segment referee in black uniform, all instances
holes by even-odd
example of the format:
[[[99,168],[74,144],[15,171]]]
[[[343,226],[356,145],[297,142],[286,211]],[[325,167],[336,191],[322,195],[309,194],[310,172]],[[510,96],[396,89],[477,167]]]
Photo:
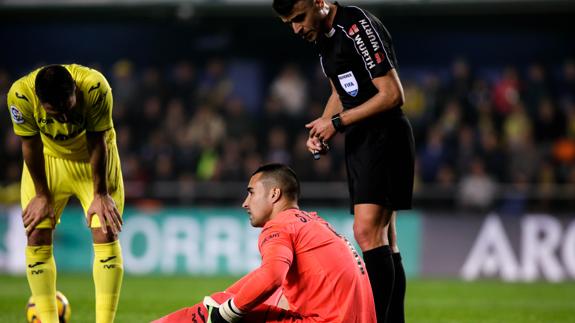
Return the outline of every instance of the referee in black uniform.
[[[354,235],[363,253],[371,283],[379,322],[404,323],[404,301],[406,280],[397,243],[395,223],[396,211],[411,208],[414,171],[414,141],[411,126],[401,108],[404,101],[403,89],[396,70],[397,62],[390,35],[381,22],[369,12],[357,7],[329,3],[323,0],[274,0],[273,8],[280,17],[297,35],[310,42],[314,42],[320,55],[320,61],[325,74],[330,80],[332,92],[321,117],[305,125],[309,129],[308,148],[314,154],[327,153],[327,142],[338,132],[345,134],[345,154],[349,189],[354,217]]]

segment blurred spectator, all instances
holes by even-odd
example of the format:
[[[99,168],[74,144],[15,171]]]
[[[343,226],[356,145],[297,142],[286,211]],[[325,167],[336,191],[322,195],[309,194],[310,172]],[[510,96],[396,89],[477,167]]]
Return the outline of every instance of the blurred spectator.
[[[532,139],[532,128],[531,121],[524,108],[523,104],[514,104],[510,109],[503,125],[503,135],[505,140],[510,147],[513,147],[517,145],[522,145],[526,141]]]
[[[192,118],[183,134],[183,139],[187,145],[197,149],[197,163],[195,172],[198,179],[203,180],[209,180],[215,175],[216,167],[218,160],[218,155],[217,150],[224,141],[226,133],[225,134],[226,125],[224,120],[213,108],[208,105],[201,105]],[[195,166],[189,164],[187,170]]]
[[[433,188],[435,195],[433,206],[440,207],[444,209],[450,209],[454,206],[455,198],[455,194],[457,187],[457,177],[455,172],[453,168],[447,164],[442,164],[439,169],[436,182],[438,183]]]
[[[314,68],[311,79],[309,83],[313,86],[307,86],[308,91],[309,95],[309,100],[318,102],[322,104],[326,103],[328,98],[331,94],[331,89],[329,81],[327,81],[322,68],[321,64],[317,63]]]
[[[125,184],[125,189],[126,199],[128,200],[146,197],[146,190],[147,184],[150,180],[150,174],[144,169],[139,156],[135,154],[122,154],[122,172]]]
[[[296,137],[292,156],[293,156],[291,165],[301,181],[311,181],[314,179],[313,174],[313,170],[310,166],[314,161],[311,154],[307,149],[306,142],[308,137],[308,133],[306,130],[302,129]]]
[[[512,173],[511,186],[505,188],[501,195],[502,195],[502,199],[500,209],[500,214],[507,215],[519,216],[523,215],[527,207],[529,190],[528,176],[520,171],[516,171]]]
[[[288,115],[293,116],[301,115],[307,101],[307,83],[297,66],[293,64],[289,64],[284,67],[280,73],[272,83],[270,90],[271,95],[277,97],[280,101],[281,106],[284,108]]]
[[[154,180],[157,181],[174,181],[176,178],[176,173],[175,169],[172,155],[167,153],[160,153],[157,157],[155,161]]]
[[[236,181],[240,181],[244,180],[244,174],[241,162],[242,158],[241,151],[241,146],[236,137],[232,137],[224,142],[222,150],[222,156],[218,163],[216,173],[216,180]]]
[[[128,106],[132,103],[132,100],[136,97],[137,83],[135,79],[133,63],[130,60],[124,59],[118,61],[113,65],[112,70],[111,84],[114,94],[114,103],[116,104]]]
[[[486,131],[481,133],[480,140],[480,154],[483,158],[485,167],[488,174],[500,182],[507,180],[506,171],[507,160],[503,149],[501,146],[499,139],[494,131]]]
[[[164,77],[160,70],[157,66],[149,66],[144,69],[140,78],[140,83],[137,92],[138,95],[145,94],[151,96],[155,96],[161,98],[162,100],[167,98],[168,95],[167,90],[167,86],[165,82]]]
[[[215,111],[210,105],[200,105],[197,109],[183,134],[184,136],[184,140],[189,141],[191,145],[201,146],[202,145],[206,145],[212,148],[216,147],[224,140],[226,133],[226,124],[222,116]]]
[[[180,61],[174,66],[173,71],[173,76],[172,81],[170,86],[171,96],[174,98],[178,99],[187,104],[192,104],[195,100],[197,84],[196,83],[196,72],[194,67],[191,62],[187,61]],[[150,84],[148,85],[152,85],[158,81],[152,79]],[[154,77],[153,73],[150,77]],[[155,89],[156,91],[161,89]]]
[[[442,132],[437,127],[433,127],[428,131],[427,142],[419,154],[419,162],[421,178],[424,183],[429,183],[435,181],[439,167],[447,161],[447,154],[444,145]]]
[[[517,141],[512,145],[508,145],[507,150],[507,159],[508,174],[512,174],[513,178],[516,179],[520,176],[516,173],[520,173],[521,180],[530,181],[533,177],[539,165],[540,159],[541,157],[530,135],[525,135],[521,141]]]
[[[243,160],[242,161],[241,160],[243,169],[244,179],[250,178],[255,169],[256,169],[261,166],[264,162],[260,154],[255,152],[251,153],[247,154]]]
[[[403,106],[404,111],[408,117],[412,125],[415,137],[420,137],[425,129],[429,120],[427,119],[426,108],[427,105],[425,92],[423,90],[416,82],[406,79],[403,83],[405,102]]]
[[[458,139],[457,152],[455,158],[455,164],[458,174],[465,174],[469,166],[476,156],[478,151],[477,144],[474,132],[472,128],[465,126],[460,129]]]
[[[168,137],[171,142],[177,142],[185,131],[187,126],[188,115],[186,112],[183,101],[179,98],[176,97],[171,99],[168,103],[164,113],[165,115],[163,118],[162,127],[163,131],[168,134]]]
[[[196,178],[199,180],[205,181],[213,179],[215,178],[218,162],[219,156],[215,148],[210,141],[209,137],[203,137],[200,145],[201,149],[200,154],[198,160],[196,171]]]
[[[538,204],[538,209],[548,209],[551,207],[553,195],[556,193],[557,185],[556,186],[557,180],[555,170],[551,162],[547,161],[543,161],[536,177],[536,189]]]
[[[463,58],[456,58],[452,64],[451,69],[451,78],[446,89],[449,96],[455,99],[457,103],[467,108],[469,101],[469,94],[471,90],[473,79],[470,67],[467,61]]]
[[[164,111],[162,111],[162,102],[160,98],[156,96],[151,96],[146,98],[140,111],[135,112],[130,119],[130,125],[134,130],[134,135],[141,140],[144,141],[148,139],[151,130],[159,128],[163,120],[164,115]]]
[[[231,97],[225,104],[223,114],[226,120],[226,133],[229,138],[239,138],[243,135],[249,133],[253,131],[253,126],[252,122],[253,118],[247,113],[244,103],[241,98],[237,97]]]
[[[527,77],[524,88],[522,90],[521,96],[527,108],[528,113],[531,118],[536,118],[538,109],[543,99],[548,99],[552,94],[544,67],[541,64],[536,63],[529,65],[527,72]]]
[[[110,81],[115,95],[114,113],[118,144],[123,156],[122,163],[129,199],[138,199],[153,194],[154,181],[172,181],[189,194],[194,193],[196,180],[236,181],[247,179],[262,162],[277,161],[292,164],[303,181],[343,181],[346,177],[343,136],[335,136],[330,143],[331,151],[319,161],[314,161],[304,144],[307,133],[303,125],[319,116],[331,91],[319,64],[301,65],[287,64],[270,77],[272,84],[252,84],[263,91],[257,104],[258,115],[252,115],[240,98],[234,96],[233,85],[228,72],[233,66],[226,61],[215,58],[202,65],[190,60],[167,62],[165,66],[138,66],[129,60],[121,60],[102,69],[111,71]],[[541,209],[571,204],[568,197],[575,184],[575,61],[567,58],[562,65],[546,66],[536,62],[526,66],[515,66],[480,68],[472,72],[470,63],[462,58],[454,61],[448,69],[406,67],[402,76],[406,100],[404,111],[411,119],[416,137],[417,156],[416,193],[433,188],[435,193],[455,199],[456,184],[494,181],[505,188],[501,208],[504,212],[516,213],[528,207],[527,197],[542,197],[535,205]],[[0,121],[0,186],[15,192],[22,169],[20,142],[10,131],[11,123],[7,115],[5,95],[14,79],[10,69],[0,68],[0,105],[5,114]],[[464,207],[479,208],[475,202],[470,204],[460,203]],[[452,205],[448,198],[441,205]],[[183,193],[181,202],[188,202]],[[475,165],[477,160],[481,160],[481,167]],[[4,188],[0,194],[9,194]]]
[[[458,132],[461,125],[462,111],[461,105],[455,100],[449,100],[446,104],[445,108],[437,123],[436,123],[442,133],[443,139],[447,145],[446,150],[448,154],[453,154],[455,149],[456,144],[458,139]]]
[[[198,99],[199,103],[207,103],[218,110],[229,97],[232,92],[234,85],[227,72],[226,65],[224,61],[220,59],[212,59],[206,64],[206,68],[199,82],[198,93]]]
[[[535,140],[539,143],[547,145],[560,138],[565,136],[566,130],[566,122],[564,117],[561,113],[551,101],[549,98],[542,98],[539,102],[534,120],[534,128]]]
[[[517,70],[513,67],[506,67],[501,78],[495,83],[493,91],[493,101],[495,109],[499,116],[503,117],[510,113],[519,102],[520,98],[520,82]]]
[[[564,63],[562,67],[562,74],[559,83],[559,98],[562,103],[567,101],[571,102],[575,102],[575,60],[571,59],[567,59]]]
[[[272,162],[286,164],[290,164],[291,160],[291,155],[288,149],[288,137],[286,131],[281,127],[275,127],[269,132],[268,137],[268,150],[266,156],[266,162]]]
[[[469,173],[466,173],[462,178],[459,184],[458,195],[458,203],[461,207],[481,211],[487,211],[492,205],[494,201],[497,187],[494,181],[485,171],[484,165],[481,159],[477,158],[472,161],[469,168]]]

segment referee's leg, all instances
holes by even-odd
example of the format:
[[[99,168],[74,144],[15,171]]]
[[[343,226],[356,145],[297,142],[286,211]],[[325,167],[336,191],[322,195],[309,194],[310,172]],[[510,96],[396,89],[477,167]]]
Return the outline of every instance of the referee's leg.
[[[376,309],[377,319],[379,323],[388,322],[393,322],[386,319],[392,298],[395,280],[395,270],[390,243],[390,236],[395,237],[395,231],[392,235],[389,231],[394,229],[395,225],[391,226],[395,212],[380,205],[374,204],[354,204],[354,236],[363,253],[364,258],[371,284]],[[393,242],[395,248],[397,248],[397,243],[395,238]]]
[[[405,323],[404,312],[404,302],[406,290],[406,277],[402,262],[401,256],[397,242],[396,219],[397,212],[393,211],[388,232],[389,245],[392,251],[392,255],[395,275],[394,280],[393,292],[387,315],[387,322],[394,323]]]

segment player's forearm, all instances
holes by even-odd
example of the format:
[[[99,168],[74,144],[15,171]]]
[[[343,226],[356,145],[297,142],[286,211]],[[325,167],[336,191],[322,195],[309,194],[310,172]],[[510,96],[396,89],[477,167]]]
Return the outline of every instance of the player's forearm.
[[[92,167],[92,171],[94,188],[94,194],[98,194],[103,195],[108,194],[107,181],[106,172],[107,174],[107,147],[105,142],[104,133],[106,132],[88,132],[87,134],[88,148],[90,156],[90,162]]]
[[[258,271],[252,271],[234,283],[226,289],[226,293],[227,292],[231,294],[237,294],[242,287],[249,283],[249,282],[252,278],[257,272]]]
[[[289,269],[289,265],[287,263],[280,261],[275,261],[270,263],[264,264],[253,273],[250,278],[240,290],[234,298],[235,305],[243,312],[248,312],[269,298],[281,285]]]
[[[391,70],[386,76],[377,80],[373,81],[378,90],[378,93],[362,104],[354,108],[346,110],[340,114],[340,118],[344,127],[369,118],[373,116],[396,107],[403,105],[404,101],[404,96],[401,84],[395,70]]]
[[[40,135],[36,135],[29,137],[21,137],[22,141],[22,148],[23,158],[34,184],[36,194],[50,197],[50,192],[48,186],[46,177],[45,164],[43,152],[43,144]]]
[[[322,117],[327,117],[331,118],[334,115],[341,112],[343,109],[343,107],[339,98],[339,96],[335,90],[334,90],[330,96],[326,105],[323,112]]]

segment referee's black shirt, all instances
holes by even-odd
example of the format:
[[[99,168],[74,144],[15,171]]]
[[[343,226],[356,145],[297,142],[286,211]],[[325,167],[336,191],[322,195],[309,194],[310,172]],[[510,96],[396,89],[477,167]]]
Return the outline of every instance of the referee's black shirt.
[[[397,67],[397,62],[389,32],[377,18],[363,9],[353,6],[341,6],[336,2],[337,9],[330,33],[318,35],[316,46],[320,55],[320,61],[324,72],[331,80],[336,88],[344,109],[349,109],[360,105],[368,100],[378,92],[371,79],[386,75],[389,70]],[[399,106],[386,111],[382,115],[402,115],[401,110]]]

